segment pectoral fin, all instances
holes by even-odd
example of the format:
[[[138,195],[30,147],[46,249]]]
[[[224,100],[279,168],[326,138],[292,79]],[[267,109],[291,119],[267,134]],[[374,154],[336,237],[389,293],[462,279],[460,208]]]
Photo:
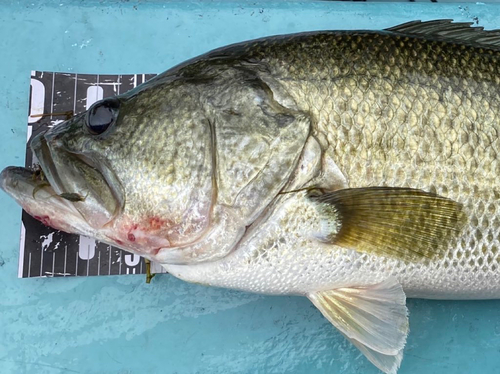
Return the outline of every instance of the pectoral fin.
[[[402,288],[396,279],[391,278],[381,283],[365,287],[342,288],[326,291],[322,291],[309,294],[308,297],[327,319],[338,329],[376,366],[385,373],[396,373],[402,359],[402,354],[409,328],[408,321],[408,311],[406,307],[406,297]]]
[[[465,219],[461,204],[435,194],[415,189],[383,187],[369,187],[346,189],[325,193],[315,192],[308,197],[316,203],[322,217],[322,231],[318,237],[324,241],[361,252],[392,257],[411,262],[443,256],[457,237],[464,225]]]

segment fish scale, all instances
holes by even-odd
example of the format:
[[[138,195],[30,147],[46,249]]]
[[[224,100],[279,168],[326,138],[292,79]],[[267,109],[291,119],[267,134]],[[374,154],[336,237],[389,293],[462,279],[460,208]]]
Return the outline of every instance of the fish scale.
[[[174,266],[165,266],[170,271],[183,279],[201,281],[206,284],[264,293],[309,295],[359,284],[376,284],[391,276],[397,278],[408,297],[451,299],[500,298],[499,243],[499,158],[499,55],[497,51],[424,38],[413,38],[384,34],[352,34],[340,33],[296,37],[307,39],[307,59],[305,49],[295,48],[297,41],[269,43],[255,46],[248,59],[261,59],[265,69],[293,99],[299,109],[310,113],[315,119],[313,133],[321,140],[324,154],[330,156],[345,177],[348,187],[385,186],[410,187],[432,192],[461,203],[467,220],[461,235],[452,241],[448,249],[440,259],[411,263],[392,258],[376,256],[326,245],[311,239],[310,233],[321,231],[319,215],[299,197],[284,198],[276,211],[268,215],[267,222],[259,227],[258,234],[247,236],[236,252],[215,264],[201,264],[195,269],[184,269]],[[392,367],[374,359],[352,340],[380,369],[395,373],[402,351],[390,356],[397,365]],[[327,318],[332,314],[310,297]],[[289,66],[281,62],[286,59],[295,63]],[[365,51],[364,59],[359,57],[360,51]]]
[[[95,103],[87,112],[34,137],[31,145],[47,180],[41,186],[28,169],[10,167],[1,172],[1,186],[30,214],[61,230],[87,235],[159,262],[172,275],[190,282],[267,294],[306,296],[336,328],[384,373],[396,373],[401,362],[409,326],[406,297],[453,299],[500,298],[500,158],[500,32],[445,21],[413,22],[382,31],[329,31],[279,36],[223,47],[175,67],[130,92]],[[83,201],[67,196],[87,196]]]
[[[314,50],[310,59],[304,58],[306,51],[296,47],[297,41],[291,40],[278,48],[271,43],[256,47],[249,54],[250,59],[261,59],[271,74],[294,99],[300,109],[310,112],[317,120],[315,131],[325,134],[329,143],[323,150],[331,154],[337,165],[347,178],[349,187],[380,186],[397,186],[418,188],[448,197],[463,204],[468,220],[464,235],[441,261],[422,264],[393,263],[389,273],[398,277],[409,295],[438,298],[495,298],[500,296],[500,274],[494,272],[498,263],[499,227],[483,206],[491,206],[490,211],[499,212],[500,202],[498,198],[500,165],[497,155],[500,139],[495,136],[499,130],[499,85],[495,75],[500,77],[498,52],[444,42],[382,34],[352,34],[341,33],[313,36],[298,36],[307,39],[307,53]],[[328,270],[318,278],[316,287],[321,287],[337,278]],[[385,266],[387,259],[360,259],[368,264],[379,263],[378,269]],[[301,280],[292,282],[283,292],[300,291]],[[302,61],[291,69],[281,63],[284,55],[292,61]],[[314,63],[318,78],[308,79],[309,63]],[[309,267],[316,270],[326,249],[317,248],[320,258]],[[372,271],[368,268],[366,283],[372,283],[379,278],[378,273],[370,280]],[[352,261],[346,257],[340,260],[336,267]],[[367,79],[369,85],[358,85],[361,76]],[[359,51],[366,51],[367,58],[359,59]],[[294,262],[279,261],[292,269]],[[485,275],[491,275],[489,284],[484,283]],[[352,67],[361,63],[359,71]],[[479,225],[484,220],[489,224]]]

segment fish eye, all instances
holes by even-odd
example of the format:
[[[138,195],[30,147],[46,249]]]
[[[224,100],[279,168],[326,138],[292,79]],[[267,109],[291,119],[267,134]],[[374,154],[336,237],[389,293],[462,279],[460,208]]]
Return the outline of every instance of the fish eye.
[[[91,107],[88,111],[86,117],[86,125],[90,133],[96,135],[102,134],[104,132],[114,123],[117,117],[120,104],[119,100],[115,98],[108,98],[95,103]]]

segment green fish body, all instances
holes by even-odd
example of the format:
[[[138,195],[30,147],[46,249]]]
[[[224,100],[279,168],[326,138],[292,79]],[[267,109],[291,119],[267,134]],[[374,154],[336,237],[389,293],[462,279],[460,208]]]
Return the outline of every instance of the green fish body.
[[[89,236],[160,262],[172,275],[191,282],[261,293],[306,296],[369,360],[386,373],[395,373],[400,364],[408,330],[406,297],[476,299],[500,297],[499,247],[500,217],[500,115],[500,33],[445,21],[413,22],[382,31],[332,31],[272,37],[221,48],[176,67],[128,93],[96,103],[90,110],[32,139],[32,148],[40,162],[44,177],[43,185],[25,168],[6,168],[1,175],[1,187],[15,198],[27,212],[58,229]]]

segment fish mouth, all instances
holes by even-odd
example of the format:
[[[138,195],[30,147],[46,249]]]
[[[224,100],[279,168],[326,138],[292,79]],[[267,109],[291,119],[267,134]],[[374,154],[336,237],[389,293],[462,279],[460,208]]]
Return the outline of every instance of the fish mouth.
[[[83,218],[70,201],[60,197],[48,182],[42,182],[34,178],[34,171],[28,168],[11,166],[4,169],[0,174],[0,188],[13,198],[26,212],[36,219],[48,226],[70,233],[75,233],[88,236],[95,236],[95,231]]]
[[[91,236],[95,236],[95,232],[114,220],[119,213],[122,205],[117,181],[112,177],[108,177],[113,174],[107,169],[103,163],[99,163],[86,155],[68,151],[49,130],[35,136],[31,141],[30,146],[39,163],[41,171],[37,173],[30,169],[18,167],[7,167],[0,175],[0,187],[11,196],[31,215],[40,220],[45,224],[67,232]]]

